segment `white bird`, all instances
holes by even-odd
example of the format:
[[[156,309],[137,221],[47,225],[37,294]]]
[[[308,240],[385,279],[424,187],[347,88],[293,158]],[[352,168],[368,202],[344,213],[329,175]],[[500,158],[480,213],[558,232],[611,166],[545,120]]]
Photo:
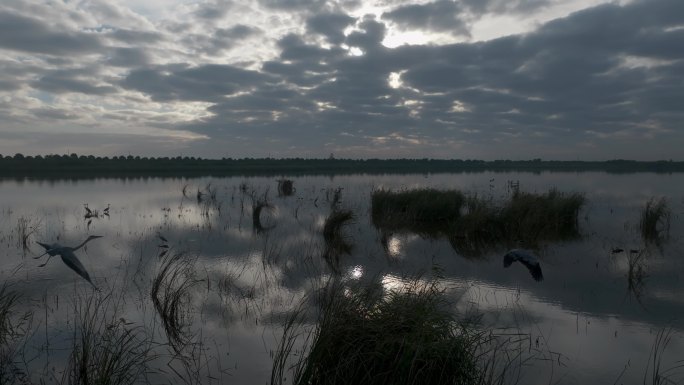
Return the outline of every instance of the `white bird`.
[[[543,277],[542,270],[539,262],[536,256],[529,251],[520,249],[511,249],[508,253],[504,255],[503,263],[505,268],[509,267],[513,262],[518,261],[525,265],[534,279],[537,281],[542,281]]]
[[[37,259],[48,253],[49,256],[47,261],[38,267],[44,267],[49,261],[52,256],[59,255],[65,264],[90,283],[97,289],[97,287],[91,280],[87,271],[73,252],[81,248],[87,243],[92,240],[103,236],[91,235],[81,244],[75,247],[63,246],[57,243],[49,244],[37,242],[40,245],[47,251],[40,256],[33,259]]]

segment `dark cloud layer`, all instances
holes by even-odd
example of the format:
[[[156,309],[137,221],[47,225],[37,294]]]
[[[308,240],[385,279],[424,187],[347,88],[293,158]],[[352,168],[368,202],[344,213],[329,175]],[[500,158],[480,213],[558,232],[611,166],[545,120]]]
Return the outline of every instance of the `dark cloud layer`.
[[[399,7],[382,15],[383,18],[394,22],[404,27],[441,31],[449,31],[457,34],[468,35],[468,31],[467,26],[462,17],[464,9],[460,3],[449,0],[440,0],[435,2],[424,4],[412,4]]]
[[[349,139],[339,134],[353,135],[357,140],[412,134],[426,144],[456,138],[483,145],[495,138],[525,138],[530,143],[547,143],[552,146],[629,132],[636,138],[648,138],[654,135],[676,135],[683,114],[677,110],[678,100],[684,100],[680,64],[661,62],[650,68],[625,66],[627,60],[682,60],[684,52],[676,47],[684,38],[684,29],[667,30],[684,20],[683,2],[659,1],[657,6],[644,2],[626,6],[610,5],[595,7],[549,23],[532,33],[479,43],[467,43],[442,46],[404,46],[389,50],[380,44],[385,26],[370,19],[360,23],[360,31],[347,36],[345,43],[363,47],[366,55],[355,57],[334,49],[322,49],[291,34],[280,41],[281,58],[294,63],[266,62],[261,70],[277,75],[287,84],[307,87],[284,99],[257,91],[237,97],[215,109],[213,118],[198,123],[194,128],[206,133],[217,127],[237,134],[247,120],[264,135],[293,143],[308,139],[313,147],[326,139],[342,142]],[[399,73],[404,86],[394,89],[388,85],[390,73]],[[285,126],[302,134],[291,141],[282,132]],[[302,100],[315,103],[320,109],[302,104]],[[251,102],[260,107],[250,109]]]
[[[334,8],[319,1],[301,0],[272,2],[264,0],[262,6],[302,18],[303,26],[268,42],[270,31],[245,24],[227,24],[225,16],[234,9],[233,3],[213,1],[195,7],[187,20],[160,23],[157,31],[109,27],[63,30],[41,19],[0,9],[0,50],[41,55],[43,61],[0,60],[0,91],[34,90],[54,95],[77,94],[110,98],[134,91],[160,103],[208,102],[205,116],[171,126],[205,135],[246,157],[249,148],[261,151],[258,155],[323,155],[333,151],[350,156],[451,156],[456,149],[471,151],[472,157],[534,157],[574,158],[573,154],[601,154],[591,146],[610,148],[614,157],[626,157],[650,142],[648,158],[660,154],[657,147],[684,140],[680,126],[684,113],[679,105],[684,98],[684,27],[684,2],[677,0],[638,1],[622,6],[610,3],[589,8],[549,22],[528,33],[486,41],[439,45],[402,45],[392,49],[381,44],[395,24],[406,28],[469,34],[466,17],[489,12],[523,12],[548,6],[545,0],[458,2],[440,0],[419,5],[402,2],[381,15],[352,17],[341,7]],[[269,60],[221,63],[224,53],[251,52],[255,41],[273,44]],[[72,119],[75,115],[53,108],[32,106],[33,117]],[[170,65],[165,47],[176,44],[169,54],[178,60]],[[92,57],[88,65],[78,62],[85,54]],[[1,116],[18,120],[19,115],[7,112]]]
[[[18,51],[40,53],[57,55],[76,54],[97,50],[102,48],[100,41],[96,36],[86,33],[65,32],[46,25],[43,21],[10,12],[0,9],[0,47]]]

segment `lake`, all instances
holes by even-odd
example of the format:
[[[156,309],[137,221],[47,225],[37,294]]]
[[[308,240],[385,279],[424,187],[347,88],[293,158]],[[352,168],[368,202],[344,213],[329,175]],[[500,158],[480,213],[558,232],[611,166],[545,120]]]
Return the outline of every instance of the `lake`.
[[[80,338],[84,315],[89,315],[102,334],[114,329],[134,331],[136,346],[143,341],[149,360],[139,383],[204,383],[269,384],[284,325],[292,312],[303,307],[300,338],[293,343],[295,354],[307,345],[306,336],[316,322],[314,294],[332,280],[348,285],[377,284],[389,291],[412,279],[438,279],[453,313],[516,345],[523,359],[511,381],[526,384],[643,383],[652,376],[652,349],[659,336],[667,336],[669,343],[656,351],[661,373],[681,382],[684,372],[674,368],[684,355],[684,180],[680,174],[582,172],[504,173],[485,172],[449,174],[291,176],[294,190],[290,196],[279,190],[278,178],[269,177],[0,180],[0,276],[7,290],[19,295],[9,316],[21,326],[6,345],[17,375],[33,382],[60,383],[73,371],[73,343]],[[458,190],[495,202],[507,200],[515,190],[541,194],[550,190],[583,194],[586,199],[578,217],[579,238],[542,242],[534,249],[543,270],[544,280],[537,282],[520,262],[504,269],[503,258],[509,246],[494,246],[476,257],[460,254],[447,239],[404,231],[380,232],[371,221],[371,193],[377,189],[408,190],[427,187]],[[334,264],[325,258],[323,227],[333,207],[352,211],[354,218],[341,228],[351,249]],[[639,228],[642,210],[650,199],[663,197],[667,203],[670,224],[659,241],[645,241]],[[75,247],[91,235],[100,235],[75,252],[98,290],[55,257],[42,267],[48,257],[37,241]],[[160,316],[160,309],[176,314],[171,321]],[[166,265],[176,275],[159,277]]]

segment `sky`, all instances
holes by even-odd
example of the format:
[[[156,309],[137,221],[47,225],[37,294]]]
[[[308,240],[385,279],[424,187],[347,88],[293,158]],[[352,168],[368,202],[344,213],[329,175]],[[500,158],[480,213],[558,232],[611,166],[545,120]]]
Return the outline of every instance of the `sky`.
[[[684,159],[684,0],[433,0],[206,0],[3,0],[0,4],[0,155],[54,154],[227,157],[268,157],[409,158],[600,160],[621,158],[643,160]]]

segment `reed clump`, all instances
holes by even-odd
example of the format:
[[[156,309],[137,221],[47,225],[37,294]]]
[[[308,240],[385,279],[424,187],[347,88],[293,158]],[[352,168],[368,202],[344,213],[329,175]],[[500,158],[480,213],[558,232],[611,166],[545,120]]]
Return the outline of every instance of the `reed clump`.
[[[293,181],[289,179],[279,179],[278,181],[277,179],[278,185],[278,194],[281,196],[289,196],[293,195],[294,191]]]
[[[346,253],[350,252],[352,247],[342,232],[343,226],[354,220],[354,213],[350,210],[334,210],[325,220],[323,231],[324,240],[328,246]]]
[[[664,197],[657,199],[653,196],[642,209],[640,221],[640,228],[642,239],[647,242],[655,243],[659,243],[666,239],[669,234],[670,222],[671,213],[666,200]]]
[[[187,329],[191,322],[190,317],[192,313],[190,309],[191,304],[190,289],[197,283],[194,272],[194,259],[182,253],[166,254],[163,258],[159,272],[153,280],[151,294],[153,304],[162,321],[162,324],[167,335],[170,346],[178,353],[191,341],[191,337]]]
[[[500,213],[500,221],[505,227],[504,231],[508,238],[513,239],[536,241],[537,239],[554,240],[572,239],[579,236],[578,215],[585,201],[584,195],[577,193],[564,193],[552,188],[548,193],[537,194],[522,192],[515,192],[509,201],[505,204]]]
[[[354,220],[355,216],[351,210],[333,210],[326,219],[324,224],[323,233],[325,244],[325,248],[323,256],[334,271],[338,270],[340,256],[344,254],[350,254],[353,248],[353,246],[349,239],[343,234],[343,227]]]
[[[628,292],[634,295],[637,300],[640,300],[641,296],[642,296],[645,284],[645,280],[647,277],[646,268],[646,251],[645,249],[635,253],[630,251],[628,258],[628,269],[627,274],[628,288]]]
[[[122,318],[118,318],[109,311],[111,296],[100,298],[94,296],[87,299],[79,298],[75,308],[76,312],[76,321],[72,352],[69,358],[61,383],[70,384],[81,384],[124,385],[139,383],[144,380],[148,369],[147,364],[155,358],[152,352],[152,342],[141,326],[134,326]]]
[[[371,213],[373,224],[377,227],[381,227],[389,231],[410,229],[419,232],[429,231],[433,227],[448,225],[459,218],[466,197],[462,192],[454,190],[442,191],[430,188],[407,190],[396,192],[382,189],[373,191],[371,197]]]
[[[461,254],[468,256],[481,254],[486,248],[504,244],[523,242],[528,245],[533,245],[542,240],[565,240],[579,237],[578,215],[585,201],[584,195],[577,193],[563,193],[554,189],[542,194],[521,192],[516,189],[509,199],[500,203],[475,195],[467,195],[457,190],[441,191],[430,189],[419,189],[408,191],[395,192],[384,190],[374,191],[372,195],[372,221],[375,226],[384,231],[408,231],[435,238],[446,237],[454,249]]]
[[[16,307],[20,300],[20,295],[14,291],[12,291],[7,283],[3,283],[0,287],[0,384],[19,384],[28,383],[28,375],[26,371],[20,368],[16,361],[16,357],[19,351],[19,342],[27,333],[31,326],[32,315],[29,311],[22,314],[17,312]]]
[[[416,280],[405,287],[385,293],[378,287],[351,288],[334,285],[326,291],[323,297],[322,310],[308,353],[295,364],[293,384],[472,384],[481,383],[484,374],[479,365],[481,343],[484,335],[473,331],[457,321],[447,308],[442,292],[435,283],[426,283]],[[282,348],[292,347],[291,341],[285,339]],[[276,365],[275,370],[283,369]]]
[[[261,214],[264,209],[269,210],[273,210],[273,206],[265,200],[257,200],[253,205],[252,216],[253,224],[253,228],[255,232],[260,233],[271,229],[274,225],[267,226],[263,226],[261,218]]]

